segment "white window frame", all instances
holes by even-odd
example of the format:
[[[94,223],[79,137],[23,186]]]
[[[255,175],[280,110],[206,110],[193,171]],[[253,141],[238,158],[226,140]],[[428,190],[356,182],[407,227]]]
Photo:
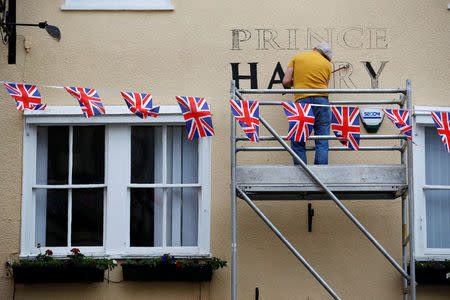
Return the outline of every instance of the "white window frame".
[[[131,155],[129,150],[131,142],[130,135],[132,125],[156,125],[164,127],[175,125],[185,125],[184,119],[178,106],[162,106],[158,117],[142,120],[133,114],[124,106],[105,106],[106,114],[86,119],[81,113],[80,107],[74,106],[50,106],[44,111],[25,111],[23,145],[23,177],[21,227],[21,248],[20,257],[24,258],[37,255],[46,249],[51,248],[55,257],[66,256],[70,252],[70,247],[49,247],[39,250],[35,244],[35,201],[32,190],[37,187],[36,182],[37,126],[58,125],[105,125],[105,180],[104,231],[104,245],[100,247],[78,247],[82,253],[92,256],[117,258],[152,257],[169,253],[176,256],[190,256],[205,257],[210,256],[210,209],[211,163],[211,138],[201,138],[198,142],[198,183],[188,184],[149,184],[144,187],[166,189],[173,187],[195,187],[199,189],[198,218],[198,245],[190,247],[185,246],[177,247],[130,247],[130,236],[129,232],[130,220],[130,188],[134,187],[130,182],[130,163]]]
[[[414,123],[415,134],[413,138],[417,145],[413,145],[413,164],[414,186],[414,209],[415,231],[415,257],[416,261],[436,260],[438,261],[448,259],[450,259],[450,248],[427,248],[427,228],[425,194],[423,190],[433,188],[433,186],[426,185],[425,170],[425,127],[436,127],[429,112],[430,111],[450,111],[449,107],[438,107],[416,106],[416,110],[415,114]],[[450,189],[450,186],[435,186],[434,188]]]
[[[61,6],[61,10],[173,10],[174,8],[170,0],[65,0],[65,4]]]

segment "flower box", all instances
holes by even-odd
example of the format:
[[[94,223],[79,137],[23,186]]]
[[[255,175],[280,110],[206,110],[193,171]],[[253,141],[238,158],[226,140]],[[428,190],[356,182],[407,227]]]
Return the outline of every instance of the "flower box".
[[[213,271],[211,265],[205,264],[196,264],[182,267],[175,264],[165,264],[153,265],[138,263],[122,263],[123,276],[123,280],[128,281],[196,281],[194,282],[203,281],[211,281]]]
[[[450,269],[448,269],[441,267],[420,267],[416,266],[416,279],[417,283],[421,284],[425,284],[450,285],[450,277],[448,278],[447,277],[447,273],[450,276]]]
[[[41,266],[31,265],[13,265],[13,274],[15,283],[56,283],[79,282],[103,282],[104,278],[104,270],[100,269],[95,265],[63,264],[65,265],[45,265]]]

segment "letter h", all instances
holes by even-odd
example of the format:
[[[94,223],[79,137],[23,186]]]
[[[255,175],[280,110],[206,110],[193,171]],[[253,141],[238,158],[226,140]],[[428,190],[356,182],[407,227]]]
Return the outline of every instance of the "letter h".
[[[258,88],[257,79],[257,63],[248,63],[250,66],[250,75],[239,75],[239,64],[241,63],[231,63],[232,71],[232,77],[236,84],[236,88],[240,89],[239,80],[250,80],[251,89],[256,89]]]

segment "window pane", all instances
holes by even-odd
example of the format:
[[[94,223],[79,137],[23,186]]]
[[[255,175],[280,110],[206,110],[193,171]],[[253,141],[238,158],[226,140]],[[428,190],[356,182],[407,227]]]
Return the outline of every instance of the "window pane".
[[[64,184],[68,184],[68,168],[69,146],[69,127],[65,126],[56,126],[52,127],[38,127],[37,132],[37,154],[36,177],[36,184],[47,184],[51,185]]]
[[[427,239],[427,248],[450,248],[450,190],[425,190],[426,204]]]
[[[162,145],[161,134],[162,128],[158,127],[144,126],[132,126],[131,133],[131,183],[161,183],[162,174]]]
[[[72,180],[73,184],[87,184],[104,183],[105,150],[105,126],[78,126],[73,128],[73,163]]]
[[[167,246],[197,246],[198,242],[198,208],[199,188],[173,188],[168,190],[167,195],[168,199],[167,203]]]
[[[162,227],[163,193],[162,189],[141,188],[143,189],[130,189],[130,247],[147,247],[162,246]]]
[[[450,190],[425,190],[426,211],[427,233],[427,247],[432,248],[450,248]],[[425,173],[426,177],[426,184],[431,185],[450,185],[450,157],[447,152],[435,127],[427,127],[425,130],[425,149],[426,159],[425,163],[426,167]]]
[[[100,189],[72,189],[72,226],[71,242],[72,246],[103,246],[103,213],[104,209],[103,204],[103,189],[99,188]]]
[[[450,155],[446,152],[445,147],[440,138],[435,127],[426,127],[425,132],[425,143],[426,165],[426,184],[431,185],[450,185]]]
[[[187,137],[187,132],[184,126],[170,126],[167,131],[167,176],[167,183],[198,183],[198,141],[196,140],[189,141]]]
[[[68,205],[68,191],[63,189],[39,189],[35,191],[36,195],[36,219],[35,224],[36,232],[35,236],[36,238],[35,242],[41,244],[42,247],[59,246],[67,246],[67,227]]]

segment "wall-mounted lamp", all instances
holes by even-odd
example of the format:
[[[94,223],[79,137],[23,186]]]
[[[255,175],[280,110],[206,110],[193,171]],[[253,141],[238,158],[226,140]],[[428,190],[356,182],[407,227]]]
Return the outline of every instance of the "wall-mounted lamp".
[[[58,27],[46,24],[48,22],[39,22],[38,24],[34,24],[16,23],[16,0],[8,0],[8,11],[6,5],[6,0],[0,0],[0,31],[2,35],[2,39],[4,44],[8,44],[8,64],[16,64],[16,26],[29,26],[38,27],[46,30],[48,34],[54,38],[59,41],[61,37],[61,33]]]

